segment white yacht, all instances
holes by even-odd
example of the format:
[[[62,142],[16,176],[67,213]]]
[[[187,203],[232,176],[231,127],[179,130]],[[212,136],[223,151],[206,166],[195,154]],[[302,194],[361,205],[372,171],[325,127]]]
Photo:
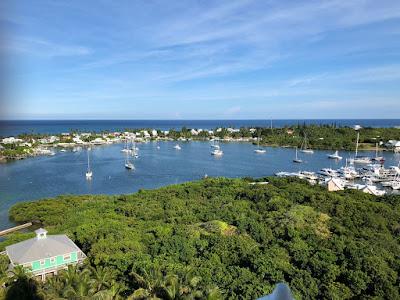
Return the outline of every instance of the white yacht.
[[[345,178],[346,179],[353,179],[359,176],[359,174],[354,167],[353,164],[350,164],[350,166],[348,166],[348,161],[346,158],[346,165],[337,170],[339,174]]]
[[[179,144],[176,144],[174,147],[174,149],[179,150],[181,150],[181,148]]]
[[[88,148],[87,151],[87,170],[85,175],[88,180],[92,179],[93,172],[92,171],[90,167],[90,157],[89,153],[91,150],[91,148]]]
[[[332,159],[341,160],[342,158],[342,156],[339,156],[337,149],[333,154],[329,154],[328,157],[328,158]]]
[[[324,168],[319,171],[319,174],[330,177],[338,177],[339,175],[337,171],[330,168]]]

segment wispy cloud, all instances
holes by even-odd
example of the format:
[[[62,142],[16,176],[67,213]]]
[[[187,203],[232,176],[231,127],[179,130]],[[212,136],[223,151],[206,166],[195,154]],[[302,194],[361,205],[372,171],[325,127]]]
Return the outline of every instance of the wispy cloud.
[[[66,45],[57,43],[42,39],[34,38],[21,38],[15,38],[7,39],[1,48],[5,51],[8,51],[12,53],[22,53],[35,56],[46,57],[69,56],[78,56],[87,55],[92,52],[88,47],[72,45]]]

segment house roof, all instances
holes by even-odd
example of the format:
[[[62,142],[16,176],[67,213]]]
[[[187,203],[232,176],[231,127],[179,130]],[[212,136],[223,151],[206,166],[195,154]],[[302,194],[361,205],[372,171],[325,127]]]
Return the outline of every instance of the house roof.
[[[81,251],[77,245],[65,235],[50,235],[45,238],[39,239],[37,237],[14,244],[6,247],[6,252],[13,264],[22,264],[35,261],[46,258],[55,257],[55,256],[67,254],[72,252]]]
[[[331,182],[337,186],[337,187],[342,188],[343,188],[343,185],[341,181],[337,179],[332,177],[333,178],[330,178],[327,182],[327,183]]]

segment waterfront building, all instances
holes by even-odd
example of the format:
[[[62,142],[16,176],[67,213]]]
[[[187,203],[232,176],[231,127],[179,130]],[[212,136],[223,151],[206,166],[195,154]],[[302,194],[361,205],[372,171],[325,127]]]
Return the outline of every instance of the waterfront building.
[[[58,271],[65,269],[70,265],[73,264],[73,265],[82,263],[86,256],[76,244],[64,234],[60,235],[47,235],[47,231],[41,228],[35,231],[36,237],[11,245],[6,247],[6,253],[10,261],[10,270],[12,270],[15,266],[20,265],[30,270],[34,276],[44,280],[49,276],[56,275]]]
[[[344,187],[342,183],[339,179],[331,177],[326,183],[326,184],[328,191],[339,191],[344,189]]]

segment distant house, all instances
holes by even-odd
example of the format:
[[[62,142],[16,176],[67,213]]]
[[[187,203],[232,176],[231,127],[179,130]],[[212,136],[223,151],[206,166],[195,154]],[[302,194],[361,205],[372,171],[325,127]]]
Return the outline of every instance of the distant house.
[[[33,275],[38,277],[42,280],[45,280],[46,276],[56,275],[59,270],[66,269],[68,265],[80,263],[87,257],[74,242],[65,235],[47,235],[47,231],[41,228],[35,231],[36,237],[6,247],[6,253],[10,260],[10,267],[11,269],[18,265],[22,265],[32,271]]]
[[[367,185],[362,188],[361,187],[362,192],[370,194],[377,196],[382,196],[386,193],[385,192],[384,190],[378,190],[376,187],[376,186]]]
[[[11,137],[7,137],[7,138],[2,139],[2,143],[5,144],[17,144],[23,142],[23,140],[18,138]]]
[[[395,152],[400,152],[400,141],[394,140],[389,140],[386,144],[385,146],[390,149],[391,149]]]
[[[293,135],[294,131],[295,130],[288,128],[290,129],[287,129],[286,133],[289,135]]]
[[[328,191],[339,191],[344,189],[343,183],[339,180],[336,178],[330,178],[326,183],[326,184]]]

